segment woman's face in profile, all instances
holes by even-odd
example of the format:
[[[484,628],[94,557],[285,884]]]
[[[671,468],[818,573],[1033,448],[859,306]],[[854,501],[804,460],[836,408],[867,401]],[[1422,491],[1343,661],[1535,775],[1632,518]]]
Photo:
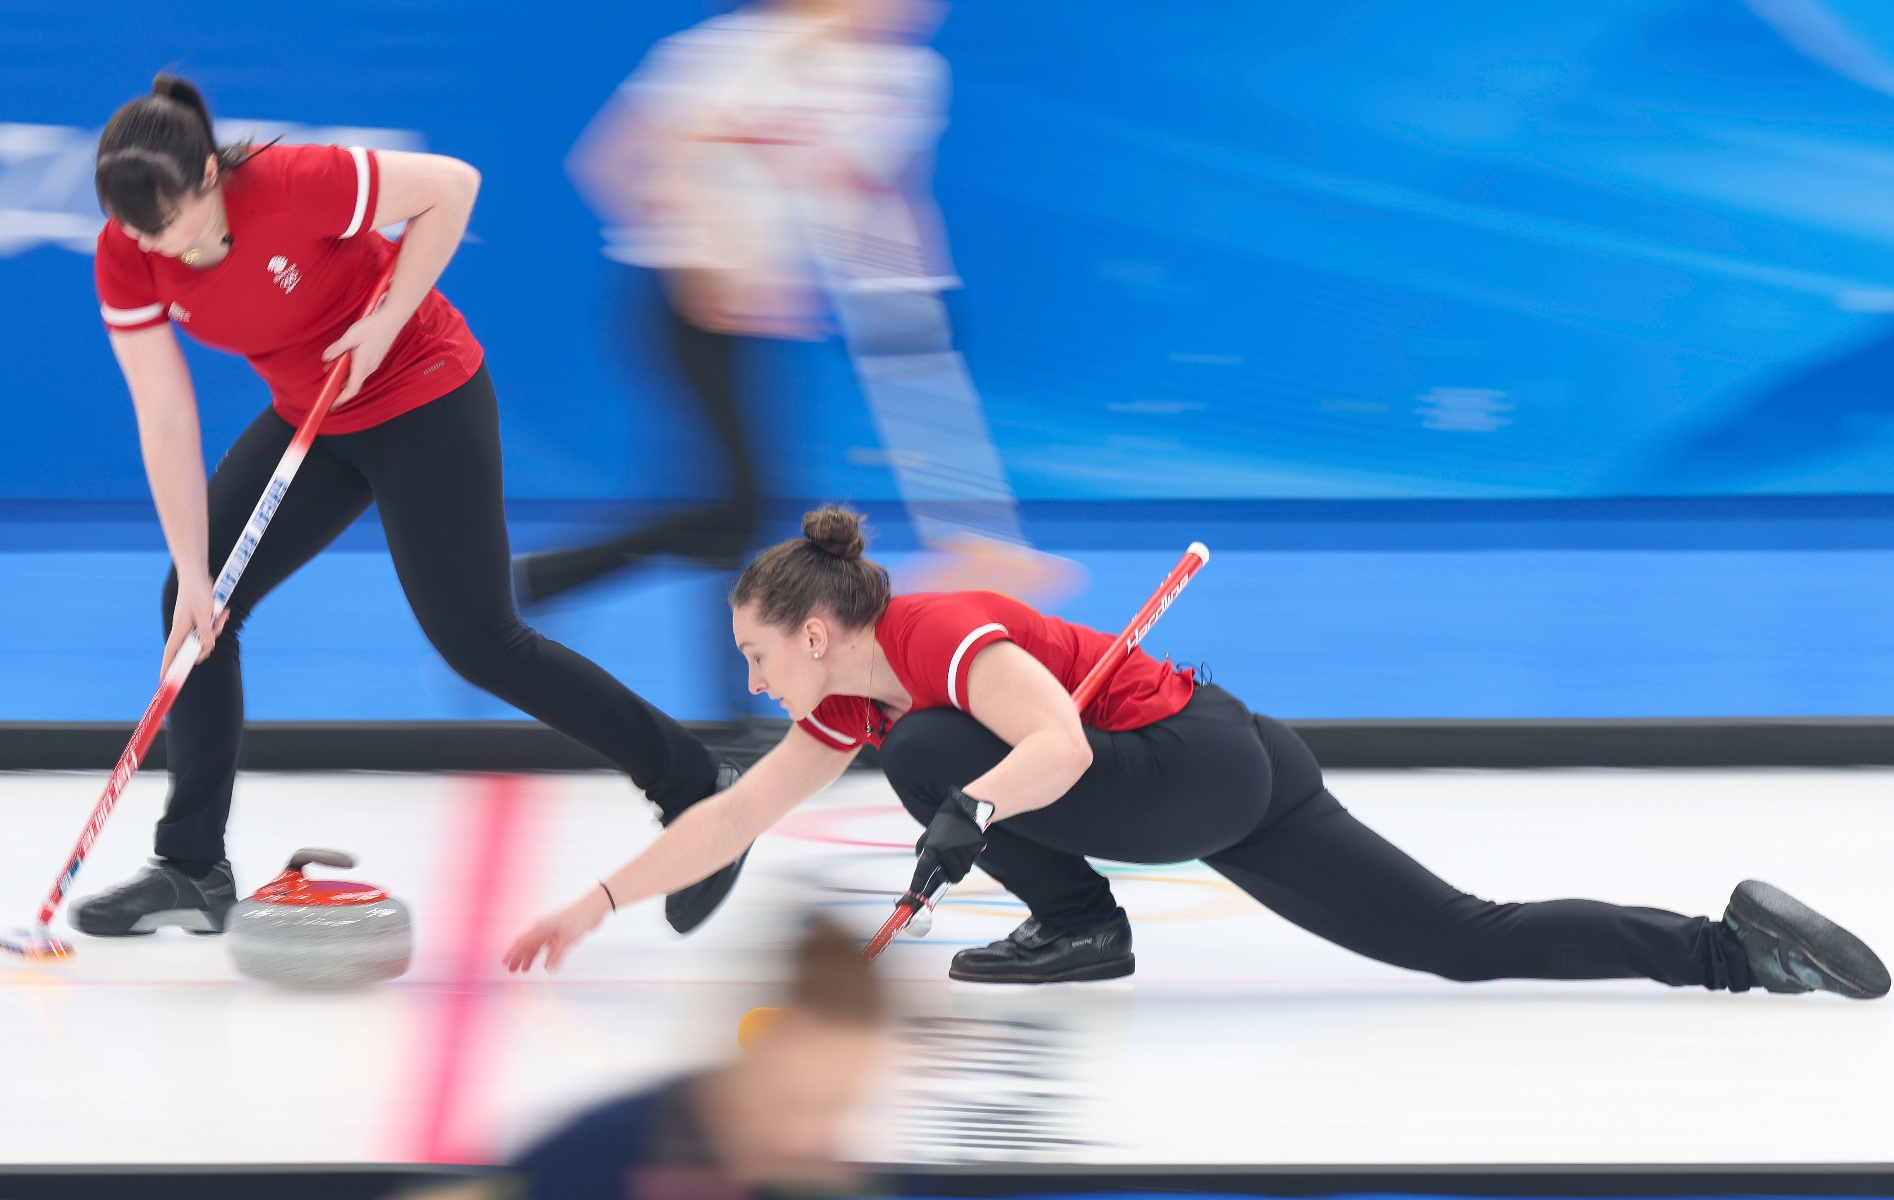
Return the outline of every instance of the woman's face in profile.
[[[754,603],[733,611],[733,633],[739,650],[744,654],[748,669],[748,688],[751,694],[766,694],[778,701],[792,720],[800,721],[809,715],[825,696],[829,672],[824,661],[816,657],[804,627],[789,632],[766,624],[758,619]]]

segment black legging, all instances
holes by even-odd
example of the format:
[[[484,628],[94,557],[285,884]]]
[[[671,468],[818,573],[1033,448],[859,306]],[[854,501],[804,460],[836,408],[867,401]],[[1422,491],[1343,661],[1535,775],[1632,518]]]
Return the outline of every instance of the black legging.
[[[1650,978],[1668,984],[1746,991],[1751,983],[1743,950],[1719,923],[1660,910],[1577,900],[1498,904],[1461,893],[1359,822],[1326,790],[1315,757],[1293,731],[1271,718],[1253,715],[1225,690],[1205,685],[1181,713],[1144,729],[1112,733],[1086,728],[1095,761],[1069,793],[1048,807],[995,823],[978,864],[1054,929],[1079,929],[1111,917],[1117,909],[1107,881],[1082,856],[1147,864],[1201,859],[1268,908],[1320,937],[1376,960],[1457,980]],[[895,724],[881,747],[881,764],[908,812],[925,825],[949,791],[986,773],[1009,751],[1005,743],[970,716],[951,708],[910,713]]]
[[[668,305],[663,310],[664,331],[688,397],[713,434],[727,473],[725,498],[717,503],[690,507],[645,526],[618,534],[595,544],[532,554],[521,564],[532,600],[544,600],[667,554],[728,571],[739,567],[754,538],[760,515],[759,471],[742,420],[739,373],[742,337],[703,329]],[[630,344],[634,322],[645,319],[645,308],[630,280],[623,280],[621,339]]]
[[[243,622],[261,599],[342,533],[372,502],[377,506],[403,592],[429,641],[460,676],[599,753],[619,767],[666,813],[678,812],[711,792],[718,762],[699,739],[587,659],[522,625],[514,606],[502,489],[502,461],[495,393],[484,365],[472,380],[439,399],[362,432],[318,437],[229,601],[229,622],[210,657],[194,669],[171,711],[167,745],[174,786],[155,841],[160,856],[201,861],[221,859],[244,716],[239,637]],[[240,435],[208,481],[210,572],[218,571],[295,431],[273,411],[265,411]],[[175,570],[164,585],[164,624],[168,632],[178,588]]]

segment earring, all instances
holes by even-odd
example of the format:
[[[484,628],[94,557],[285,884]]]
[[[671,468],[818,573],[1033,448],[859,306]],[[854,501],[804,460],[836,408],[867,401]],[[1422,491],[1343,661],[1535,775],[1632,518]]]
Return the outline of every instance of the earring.
[[[819,659],[821,656],[820,651],[816,651],[811,654],[814,659]]]

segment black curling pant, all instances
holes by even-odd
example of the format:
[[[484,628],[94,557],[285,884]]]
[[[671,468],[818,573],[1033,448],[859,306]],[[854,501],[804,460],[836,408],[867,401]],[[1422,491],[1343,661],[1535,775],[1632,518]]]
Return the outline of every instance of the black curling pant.
[[[1250,712],[1225,690],[1205,685],[1181,713],[1143,729],[1113,733],[1086,728],[1095,762],[1070,792],[1052,805],[993,825],[979,864],[1052,928],[1077,929],[1111,917],[1116,907],[1108,883],[1083,856],[1139,863],[1203,860],[1276,914],[1327,940],[1381,962],[1457,980],[1650,978],[1668,984],[1746,991],[1751,984],[1742,948],[1717,922],[1658,910],[1574,899],[1504,904],[1475,898],[1452,887],[1355,819],[1324,787],[1320,768],[1306,745],[1286,725]],[[962,711],[931,708],[897,721],[881,748],[881,764],[908,812],[925,825],[950,790],[983,775],[1009,751],[1005,743]]]
[[[644,527],[633,529],[595,544],[532,554],[523,563],[533,600],[544,600],[667,554],[728,571],[741,565],[760,521],[760,475],[744,427],[740,398],[741,337],[701,328],[673,308],[664,309],[665,333],[675,365],[686,386],[686,394],[713,434],[728,470],[727,497],[718,503],[687,508]],[[625,299],[626,324],[643,310]],[[629,339],[633,332],[627,327],[620,336]]]
[[[194,669],[171,711],[167,745],[174,786],[155,838],[158,855],[187,860],[221,859],[243,721],[240,639],[243,623],[261,599],[336,538],[373,503],[377,506],[403,592],[428,640],[459,675],[594,750],[621,768],[667,814],[681,810],[712,792],[718,763],[700,740],[592,662],[522,624],[513,603],[496,396],[484,365],[472,380],[439,399],[362,432],[318,437],[250,561],[229,605],[229,621],[211,656]],[[209,480],[210,573],[220,569],[295,431],[281,416],[266,410],[239,436]],[[163,590],[167,634],[178,588],[174,571]]]

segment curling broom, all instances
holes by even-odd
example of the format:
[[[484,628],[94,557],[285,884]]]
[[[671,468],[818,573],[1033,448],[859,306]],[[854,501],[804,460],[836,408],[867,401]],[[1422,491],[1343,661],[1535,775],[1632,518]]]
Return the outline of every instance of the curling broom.
[[[70,943],[53,935],[50,924],[104,825],[148,751],[195,663],[201,644],[197,629],[191,630],[173,658],[158,689],[135,728],[71,854],[46,897],[31,928],[0,935],[0,951],[36,960],[64,959],[74,951]],[[336,359],[325,376],[317,398],[297,430],[224,565],[214,587],[213,621],[226,609],[232,593],[314,441],[322,423],[346,383],[350,358],[346,353]],[[370,316],[385,298],[395,266],[392,261],[372,289],[362,317]]]

